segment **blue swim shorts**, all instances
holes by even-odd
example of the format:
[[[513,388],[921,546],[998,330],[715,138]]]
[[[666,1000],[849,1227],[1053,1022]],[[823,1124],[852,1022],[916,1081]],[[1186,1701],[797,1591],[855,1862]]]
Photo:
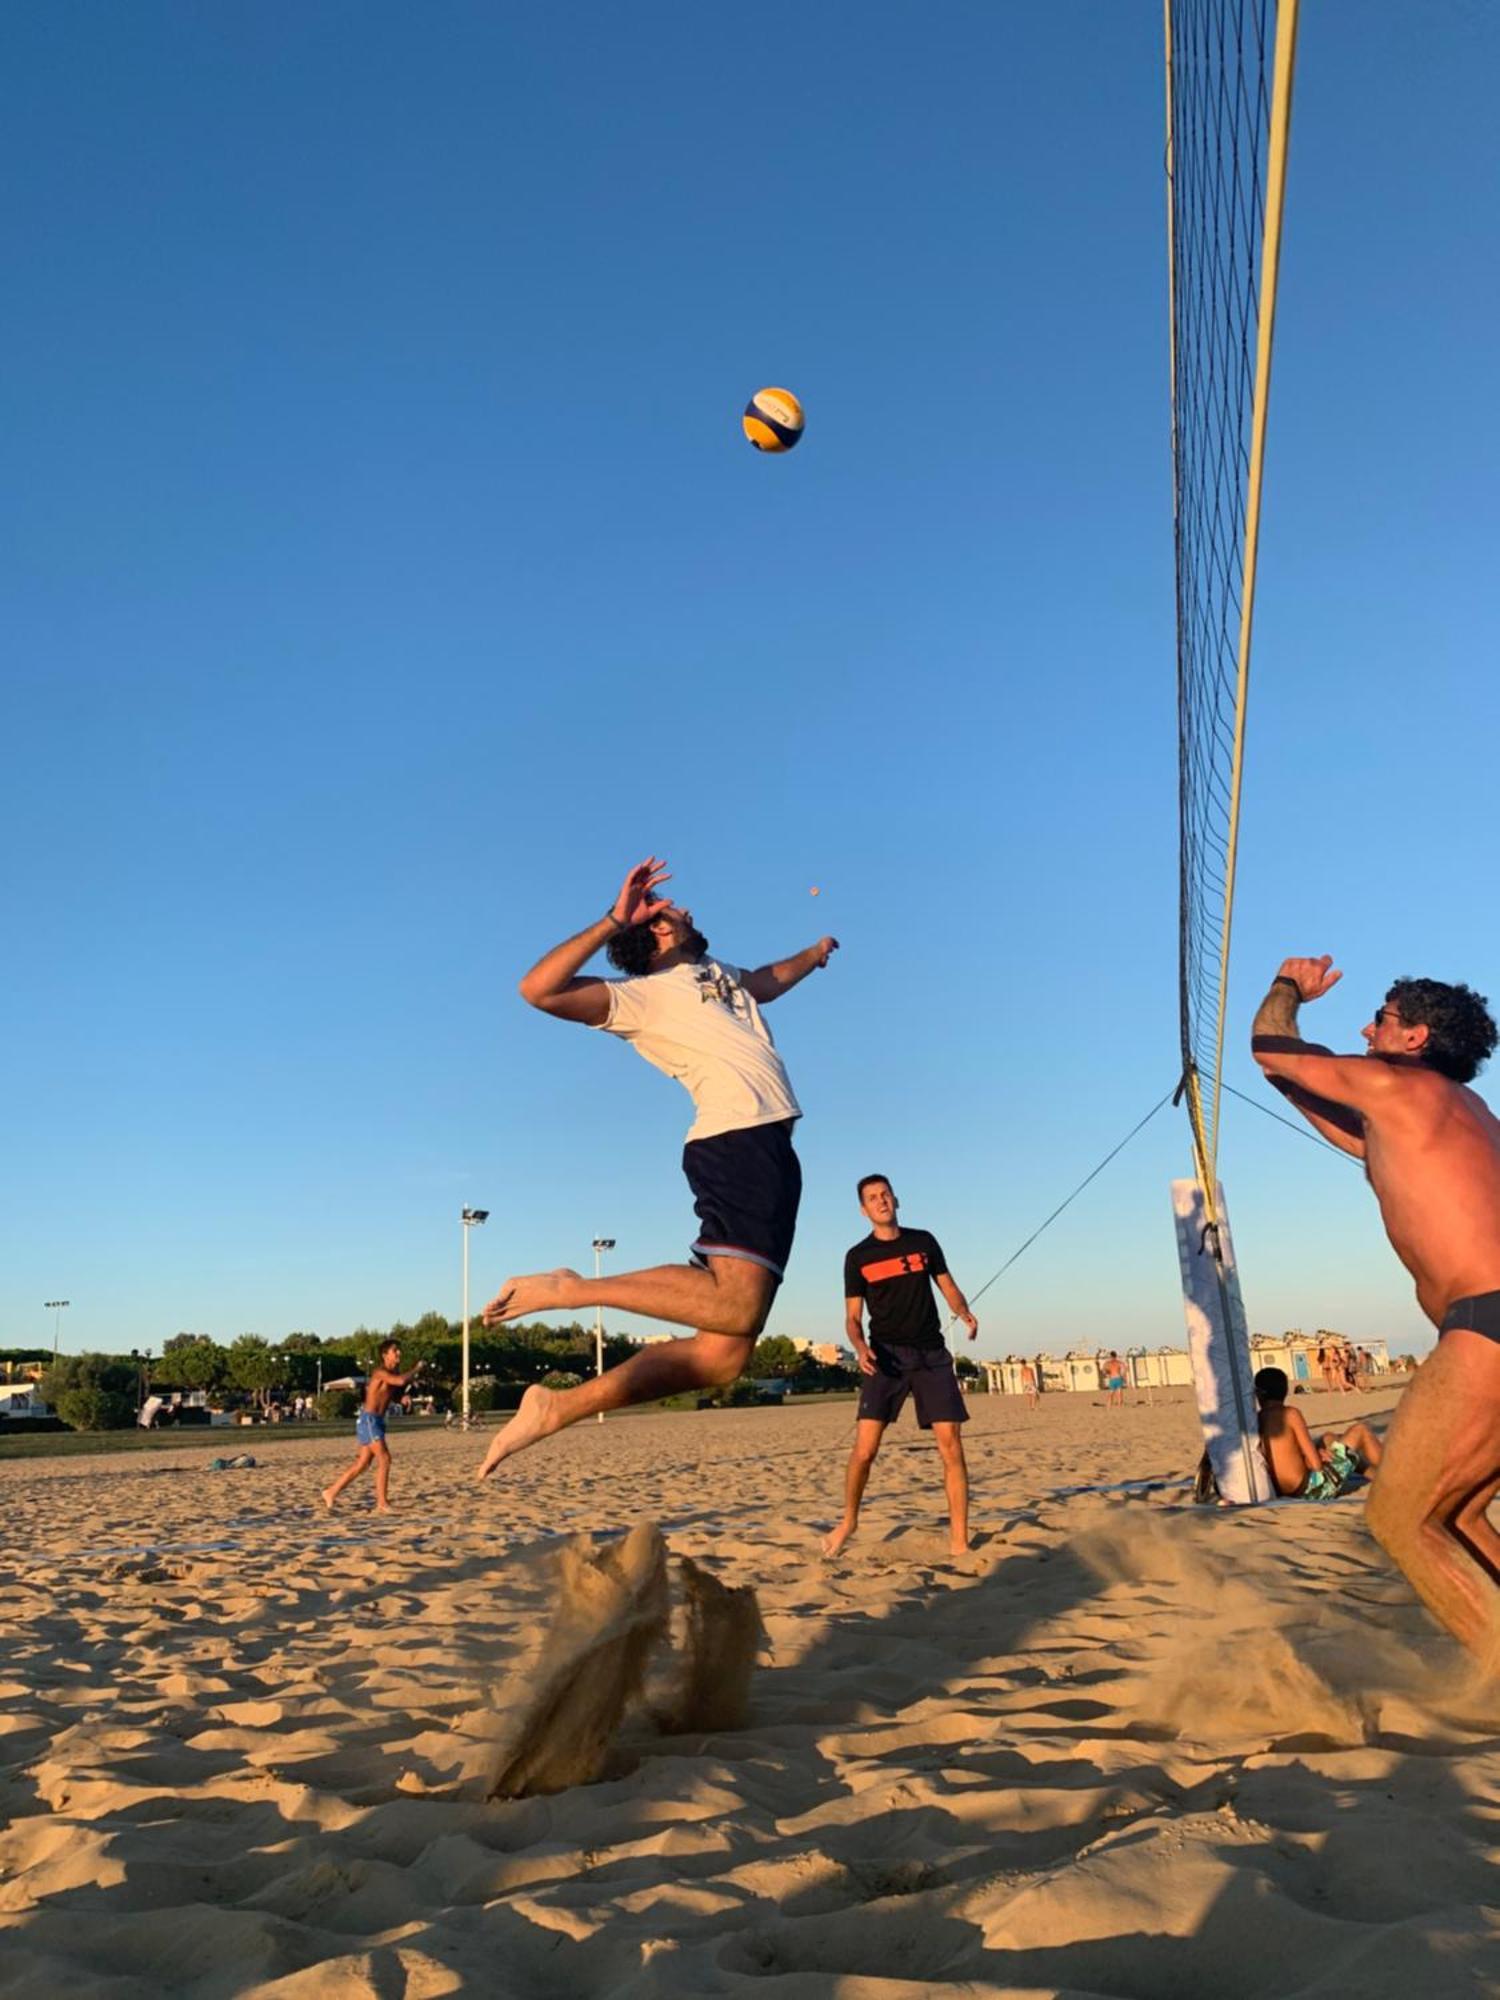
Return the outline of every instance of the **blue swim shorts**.
[[[356,1439],[359,1446],[369,1446],[385,1440],[385,1420],[383,1415],[377,1415],[362,1409],[358,1414],[356,1425]]]

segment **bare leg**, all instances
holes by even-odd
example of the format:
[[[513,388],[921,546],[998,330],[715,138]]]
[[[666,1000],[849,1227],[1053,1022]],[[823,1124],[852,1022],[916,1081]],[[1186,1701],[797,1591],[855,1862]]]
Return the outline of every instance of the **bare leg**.
[[[1500,1536],[1488,1518],[1490,1508],[1500,1490],[1500,1478],[1488,1483],[1472,1496],[1456,1513],[1453,1524],[1455,1534],[1460,1537],[1479,1561],[1492,1572],[1496,1580],[1500,1583]]]
[[[493,1326],[551,1309],[604,1305],[708,1332],[742,1335],[760,1332],[776,1285],[773,1275],[761,1266],[742,1258],[710,1257],[707,1269],[691,1265],[667,1265],[630,1273],[611,1274],[595,1281],[568,1269],[510,1278],[483,1312],[484,1325]]]
[[[844,1513],[840,1521],[822,1543],[822,1554],[826,1557],[836,1556],[852,1537],[857,1528],[861,1503],[872,1465],[877,1454],[885,1426],[880,1419],[857,1419],[855,1443],[846,1469]]]
[[[955,1555],[966,1552],[969,1545],[968,1512],[969,1485],[960,1424],[953,1422],[934,1422],[932,1429],[942,1460],[950,1526],[950,1548]]]
[[[1438,1620],[1492,1670],[1500,1666],[1500,1571],[1493,1563],[1495,1545],[1487,1520],[1474,1539],[1457,1531],[1461,1516],[1472,1531],[1478,1499],[1500,1486],[1500,1344],[1462,1328],[1445,1334],[1404,1393],[1386,1441],[1384,1457],[1366,1509],[1370,1528]]]
[[[651,1346],[595,1379],[565,1391],[551,1391],[536,1385],[527,1390],[514,1417],[494,1437],[475,1479],[485,1479],[504,1459],[558,1431],[602,1411],[655,1400],[681,1391],[725,1385],[740,1376],[753,1351],[753,1337],[701,1332],[690,1338]]]
[[[388,1495],[391,1461],[391,1455],[387,1446],[382,1441],[373,1447],[376,1491],[376,1512],[390,1512]]]
[[[1346,1446],[1358,1452],[1371,1471],[1380,1464],[1383,1454],[1383,1449],[1380,1439],[1370,1426],[1362,1420],[1357,1420],[1343,1431],[1342,1440]]]
[[[327,1488],[323,1490],[321,1497],[326,1508],[331,1512],[338,1497],[366,1468],[372,1457],[372,1447],[361,1446],[350,1466]]]

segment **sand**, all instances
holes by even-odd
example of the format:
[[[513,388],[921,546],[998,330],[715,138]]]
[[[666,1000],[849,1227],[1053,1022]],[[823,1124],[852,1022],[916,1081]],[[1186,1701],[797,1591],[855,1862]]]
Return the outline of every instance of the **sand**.
[[[969,1429],[976,1549],[947,1557],[936,1454],[905,1417],[875,1468],[861,1536],[831,1565],[815,1553],[836,1509],[851,1405],[632,1417],[585,1425],[511,1462],[481,1490],[466,1482],[484,1440],[394,1429],[393,1515],[375,1518],[362,1484],[329,1520],[316,1497],[348,1454],[323,1440],[273,1445],[252,1471],[211,1473],[213,1451],[0,1464],[7,1533],[0,1601],[0,1994],[114,2000],[592,1994],[869,1999],[930,1993],[1237,1999],[1500,1993],[1500,1717],[1366,1534],[1358,1501],[1231,1514],[1190,1508],[1181,1490],[1065,1492],[1187,1474],[1197,1452],[1196,1420],[1186,1403],[1111,1412],[1089,1398],[1057,1396],[1033,1416],[1012,1399],[976,1397]],[[588,1535],[571,1560],[588,1565],[642,1527],[611,1615],[659,1642],[649,1523],[673,1556],[671,1640],[602,1751],[603,1777],[540,1797],[485,1798],[558,1660],[559,1537]],[[714,1716],[714,1668],[694,1673],[681,1650],[703,1608],[680,1558],[729,1592],[754,1587],[767,1643],[741,1727]],[[756,1602],[719,1593],[740,1621],[719,1676],[739,1680]],[[1310,1418],[1389,1410],[1379,1392],[1306,1401]]]

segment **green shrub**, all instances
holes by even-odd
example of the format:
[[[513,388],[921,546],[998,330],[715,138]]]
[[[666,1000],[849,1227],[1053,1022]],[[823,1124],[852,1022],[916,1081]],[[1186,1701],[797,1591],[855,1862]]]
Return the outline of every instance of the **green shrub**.
[[[321,1392],[315,1399],[315,1406],[318,1419],[325,1422],[346,1421],[356,1416],[359,1405],[359,1396],[355,1390],[340,1388],[329,1388]]]
[[[43,1378],[42,1395],[73,1429],[95,1431],[131,1427],[136,1419],[139,1375],[134,1363],[95,1353],[59,1357]]]
[[[103,1431],[133,1427],[136,1419],[136,1405],[131,1395],[94,1384],[86,1384],[62,1390],[57,1397],[56,1406],[60,1418],[73,1429],[84,1431]]]
[[[545,1375],[542,1379],[542,1387],[554,1390],[564,1390],[578,1386],[582,1379],[579,1375],[570,1372],[554,1371]]]

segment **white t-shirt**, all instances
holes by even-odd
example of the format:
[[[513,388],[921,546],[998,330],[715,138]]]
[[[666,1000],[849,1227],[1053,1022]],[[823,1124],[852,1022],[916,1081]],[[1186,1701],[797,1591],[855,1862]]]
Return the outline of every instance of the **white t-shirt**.
[[[611,1008],[602,1029],[631,1043],[643,1058],[684,1085],[692,1097],[697,1114],[687,1136],[690,1141],[801,1116],[800,1108],[759,1006],[744,986],[745,971],[710,958],[633,978],[607,981]]]

